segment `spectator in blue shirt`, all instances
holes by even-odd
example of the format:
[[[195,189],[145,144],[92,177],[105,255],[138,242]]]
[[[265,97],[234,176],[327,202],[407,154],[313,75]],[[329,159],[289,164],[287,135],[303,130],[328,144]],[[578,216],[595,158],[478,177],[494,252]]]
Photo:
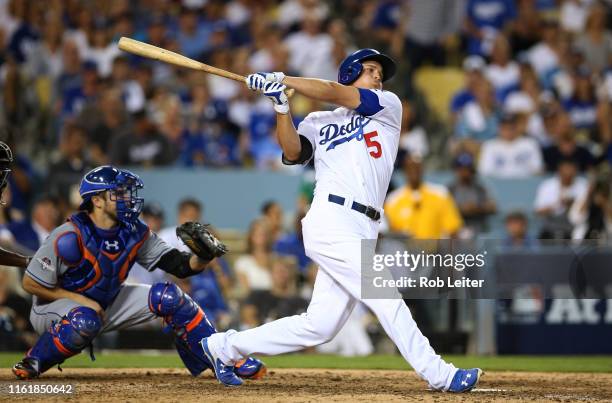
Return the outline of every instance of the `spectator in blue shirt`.
[[[488,81],[484,80],[478,82],[474,89],[475,100],[467,104],[463,109],[459,117],[456,127],[456,134],[458,138],[480,142],[491,139],[496,137],[498,130],[499,115],[492,86]]]
[[[158,47],[163,47],[167,46],[168,36],[168,31],[167,29],[169,21],[161,15],[156,15],[151,18],[149,25],[148,25],[146,30],[146,34],[144,38],[144,41]]]
[[[8,182],[11,194],[11,207],[24,215],[29,209],[34,190],[34,185],[37,179],[37,175],[31,162],[27,157],[20,153],[14,155],[14,161],[12,167],[12,172],[8,179]],[[16,150],[16,148],[12,142],[7,142],[12,150]]]
[[[257,110],[253,110],[250,117],[249,127],[250,141],[250,151],[257,167],[262,168],[268,167],[273,164],[278,162],[282,152],[276,141],[272,135],[276,122],[275,114],[265,111]]]
[[[597,101],[593,84],[591,80],[591,71],[585,67],[578,68],[573,76],[574,86],[574,94],[568,99],[564,100],[563,105],[564,109],[569,113],[572,123],[577,129],[593,130],[597,124]]]
[[[37,42],[40,38],[40,33],[35,20],[34,13],[30,13],[30,15],[24,15],[21,23],[8,42],[8,50],[18,63],[23,63],[26,59],[26,49],[28,45],[28,42]]]
[[[201,273],[190,278],[190,294],[195,301],[200,305],[209,319],[214,323],[218,323],[222,327],[227,326],[228,316],[228,308],[223,293],[222,283],[230,280],[231,274],[229,266],[226,260],[222,258],[218,258],[211,262],[210,270],[206,270]]]
[[[398,20],[400,16],[400,8],[401,2],[398,0],[386,0],[380,2],[377,7],[372,22],[371,21],[372,28],[379,29],[390,29],[392,30],[396,28],[398,24]]]
[[[240,128],[228,119],[228,106],[225,101],[211,99],[205,83],[199,83],[192,86],[189,94],[185,97],[183,109],[187,112],[187,125],[181,136],[181,153],[180,160],[184,166],[234,166],[240,164],[239,146]]]
[[[56,81],[56,84],[54,90],[58,96],[64,94],[75,88],[80,88],[82,85],[82,73],[81,75],[82,65],[81,57],[77,45],[71,41],[67,41],[63,44],[62,55],[62,71]]]
[[[232,124],[223,124],[221,132],[206,132],[193,133],[187,130],[183,131],[182,140],[181,161],[186,166],[213,166],[220,167],[235,166],[240,164],[238,149],[238,130],[234,128],[229,128]]]
[[[179,17],[179,27],[176,35],[176,39],[179,45],[181,54],[194,59],[198,59],[207,50],[209,39],[211,32],[211,25],[207,22],[199,18],[198,14],[195,9],[183,8]]]
[[[483,58],[479,56],[468,56],[463,63],[463,69],[465,73],[465,87],[458,91],[452,98],[450,104],[450,110],[452,115],[455,120],[457,116],[467,104],[475,100],[474,94],[474,90],[479,81],[483,80],[483,74],[486,64]]]
[[[296,259],[299,271],[302,276],[306,276],[311,260],[306,255],[303,241],[301,220],[306,216],[302,213],[296,216],[293,232],[285,235],[278,239],[272,249],[279,255],[292,256]]]
[[[87,104],[93,104],[98,96],[99,86],[99,78],[96,64],[92,62],[87,62],[83,64],[80,82],[75,81],[60,90],[64,90],[60,97],[63,100],[61,113],[64,118],[74,117],[83,110]]]
[[[399,19],[401,15],[401,2],[398,0],[384,0],[377,5],[372,19],[370,25],[372,32],[380,42],[389,44],[393,41],[393,37],[396,29],[399,23]]]
[[[513,20],[516,16],[516,8],[514,0],[469,0],[467,6],[467,11],[466,28],[468,35],[468,54],[490,55],[491,47],[496,32],[503,31],[509,22]]]
[[[39,247],[42,242],[59,223],[60,216],[56,199],[45,196],[38,199],[35,203],[32,209],[31,217],[20,221],[12,221],[2,228],[9,231],[2,231],[4,240],[16,244],[29,251],[33,254]]]

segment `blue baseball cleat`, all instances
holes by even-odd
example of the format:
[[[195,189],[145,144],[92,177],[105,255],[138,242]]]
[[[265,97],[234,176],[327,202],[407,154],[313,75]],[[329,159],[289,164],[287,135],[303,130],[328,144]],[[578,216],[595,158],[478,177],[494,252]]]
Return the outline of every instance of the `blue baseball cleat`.
[[[263,379],[267,373],[267,369],[264,363],[258,359],[253,357],[248,357],[240,361],[235,364],[234,373],[241,378],[246,379],[256,380]]]
[[[200,341],[204,354],[212,364],[212,368],[218,381],[224,385],[230,387],[237,387],[243,385],[243,380],[234,373],[234,367],[225,364],[218,358],[214,356],[209,348],[208,343],[208,338],[204,338]]]
[[[474,368],[472,369],[458,369],[453,378],[450,386],[447,392],[458,393],[467,392],[472,390],[477,384],[483,372],[480,368]]]

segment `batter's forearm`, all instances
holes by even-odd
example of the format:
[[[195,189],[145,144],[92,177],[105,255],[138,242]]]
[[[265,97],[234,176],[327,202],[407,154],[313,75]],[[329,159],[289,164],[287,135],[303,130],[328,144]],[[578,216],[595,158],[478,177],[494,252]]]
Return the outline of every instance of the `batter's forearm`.
[[[277,127],[276,129],[278,141],[282,149],[285,156],[289,160],[294,161],[299,158],[301,151],[301,143],[290,113],[285,114],[277,114]]]
[[[358,107],[360,103],[360,97],[358,89],[351,86],[347,86],[331,81],[319,79],[286,76],[283,81],[286,86],[294,89],[305,96],[319,101],[331,103],[346,107],[350,109],[354,109]]]

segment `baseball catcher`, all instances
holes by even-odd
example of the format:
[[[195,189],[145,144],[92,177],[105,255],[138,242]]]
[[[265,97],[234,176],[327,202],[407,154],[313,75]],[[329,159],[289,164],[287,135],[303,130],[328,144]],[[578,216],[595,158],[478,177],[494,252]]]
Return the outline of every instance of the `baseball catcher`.
[[[184,364],[194,377],[213,365],[205,356],[199,343],[202,339],[216,332],[201,308],[176,285],[170,282],[148,285],[124,283],[133,264],[137,262],[149,270],[160,269],[179,278],[185,278],[200,273],[216,257],[222,256],[228,250],[200,223],[187,223],[177,229],[177,234],[194,253],[181,252],[167,245],[138,218],[144,202],[137,192],[144,184],[138,176],[129,171],[111,166],[101,166],[85,174],[80,185],[80,194],[83,200],[80,210],[50,234],[27,267],[23,280],[23,288],[34,296],[30,320],[40,337],[22,360],[13,367],[13,373],[20,379],[33,379],[88,347],[93,358],[92,343],[100,333],[130,327],[162,316],[166,325],[165,331],[173,331],[176,349]],[[242,377],[261,378],[267,370],[261,361],[249,357],[233,370]]]

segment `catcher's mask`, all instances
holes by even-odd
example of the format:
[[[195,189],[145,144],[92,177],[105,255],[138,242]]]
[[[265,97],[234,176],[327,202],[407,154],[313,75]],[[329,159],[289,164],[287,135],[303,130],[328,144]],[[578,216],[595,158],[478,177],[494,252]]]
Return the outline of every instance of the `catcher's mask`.
[[[6,204],[3,197],[3,193],[8,185],[8,177],[11,171],[10,165],[12,164],[13,160],[13,155],[11,150],[9,146],[5,143],[0,141],[0,202],[1,206]]]
[[[121,222],[127,225],[133,224],[138,218],[142,210],[144,199],[138,196],[138,190],[144,187],[142,180],[135,174],[127,170],[116,168],[112,166],[102,166],[94,169],[87,173],[83,178],[80,185],[79,192],[83,200],[78,209],[85,210],[92,196],[101,193],[105,191],[109,191],[110,199],[116,202],[116,207],[117,219]]]

